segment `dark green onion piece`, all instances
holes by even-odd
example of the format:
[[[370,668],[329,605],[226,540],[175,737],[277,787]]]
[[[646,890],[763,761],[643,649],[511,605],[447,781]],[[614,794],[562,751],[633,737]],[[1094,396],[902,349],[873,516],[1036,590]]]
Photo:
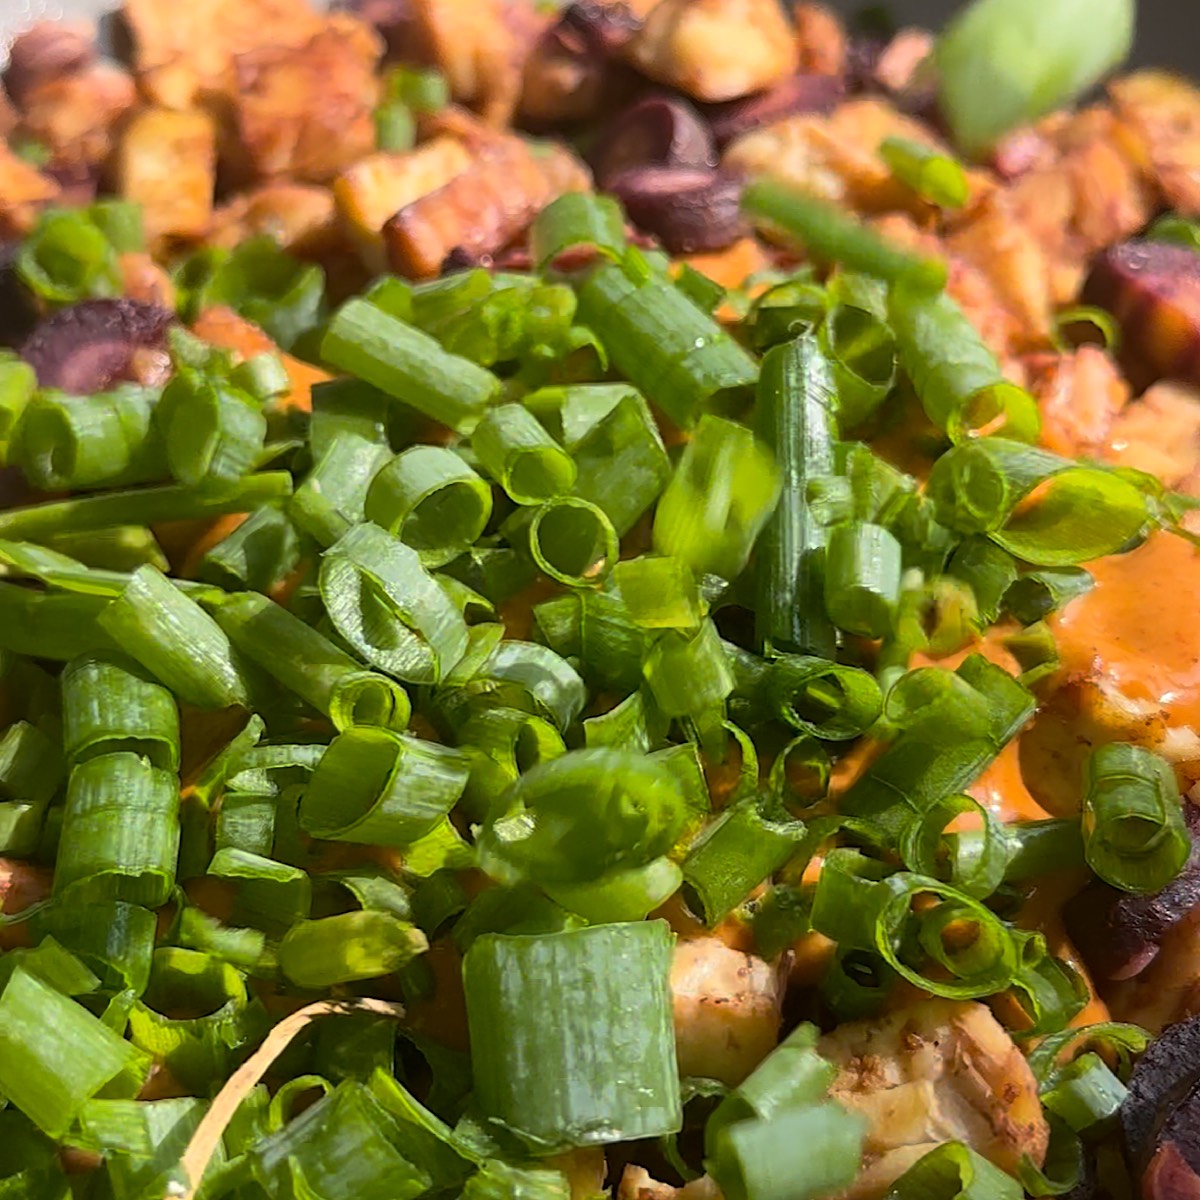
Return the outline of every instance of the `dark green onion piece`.
[[[872,416],[889,395],[895,383],[897,371],[897,354],[895,338],[887,322],[885,310],[879,312],[848,302],[840,302],[832,305],[818,332],[821,344],[831,362],[837,393],[837,416],[842,429],[854,429]]]
[[[733,580],[745,567],[755,542],[779,496],[779,474],[772,455],[745,426],[711,415],[702,416],[655,511],[654,544],[660,553],[678,557],[698,573],[711,573]]]
[[[1008,861],[1005,871],[1005,881],[1018,883],[1057,871],[1081,869],[1084,865],[1082,834],[1078,820],[1069,818],[1012,823],[1005,826],[1005,839],[1008,844]],[[964,841],[979,836],[971,831],[949,836]]]
[[[919,257],[886,241],[866,226],[824,201],[777,182],[761,179],[749,184],[743,196],[742,209],[750,218],[797,241],[816,258],[897,284],[902,284],[918,293],[940,292],[946,281],[946,264],[939,259]]]
[[[122,901],[104,902],[90,898],[86,906],[72,903],[70,897],[63,903],[57,903],[39,917],[35,929],[42,929],[76,956],[97,975],[101,988],[117,992],[128,990],[138,997],[145,989],[149,979],[158,919],[152,910]]]
[[[574,461],[525,407],[517,404],[505,404],[492,409],[483,418],[473,433],[471,445],[482,467],[505,491],[514,502],[527,505],[538,504],[571,491],[576,481],[576,467]]]
[[[947,566],[947,572],[970,587],[975,599],[981,629],[988,627],[997,621],[1003,608],[1007,606],[1012,586],[1019,576],[1013,556],[986,537],[977,535],[963,540],[952,555]]]
[[[145,482],[167,476],[166,455],[152,418],[161,393],[154,389],[127,384],[93,396],[73,396],[51,391],[40,391],[26,407],[8,459],[21,467],[31,484],[44,491],[62,491]]]
[[[1034,442],[1041,426],[1036,401],[1026,390],[1006,380],[998,363],[958,304],[947,294],[919,297],[905,290],[894,290],[889,297],[888,317],[896,337],[900,363],[911,380],[928,418],[955,442],[963,442],[978,433],[995,433],[1024,442]]]
[[[678,779],[665,765],[633,752],[603,748],[574,751],[540,764],[525,772],[508,792],[504,808],[483,826],[477,838],[480,866],[502,883],[517,883],[527,879],[547,886],[591,883],[613,869],[644,865],[670,850],[686,819],[686,802]]]
[[[513,1166],[500,1159],[490,1159],[466,1183],[462,1192],[463,1200],[569,1200],[569,1187],[565,1176],[557,1170]]]
[[[619,204],[612,197],[580,192],[571,192],[563,195],[544,208],[534,221],[530,231],[530,248],[535,267],[539,272],[566,251],[580,248],[593,247],[608,257],[618,261],[625,248],[624,218]]]
[[[757,366],[745,351],[707,315],[694,306],[669,280],[647,269],[636,276],[623,266],[608,264],[597,267],[579,287],[579,317],[600,336],[616,368],[649,397],[678,425],[691,428],[705,411],[729,412],[742,408],[750,397],[757,375]]]
[[[101,627],[132,657],[186,702],[202,708],[221,708],[248,704],[249,695],[246,675],[224,630],[193,600],[182,593],[156,568],[147,565],[137,570],[120,596],[110,602],[97,619]]]
[[[300,807],[300,825],[312,836],[374,845],[407,846],[432,830],[462,795],[470,769],[467,758],[458,750],[368,726],[350,728],[337,736],[323,755],[306,788]]]
[[[566,749],[560,734],[550,722],[520,710],[501,707],[486,707],[470,718],[458,732],[459,745],[471,758],[471,769],[464,796],[464,807],[472,819],[483,819],[494,804],[523,771],[564,753]]]
[[[982,438],[955,448],[937,460],[927,488],[940,521],[965,532],[987,532],[996,543],[1024,561],[1051,567],[1070,566],[1119,551],[1142,533],[1151,519],[1150,498],[1135,483],[1120,473],[1073,462],[1036,448],[1001,438]]]
[[[807,488],[811,480],[832,474],[836,425],[832,414],[834,397],[829,365],[813,336],[807,333],[790,343],[771,349],[764,358],[759,382],[756,420],[760,437],[773,454],[782,479],[779,503],[759,538],[756,566],[756,639],[765,650],[812,653],[831,659],[834,648],[834,630],[826,614],[823,591],[825,531],[815,520],[807,499]]]
[[[0,1092],[49,1136],[60,1140],[68,1131],[87,1102],[101,1092],[111,1098],[131,1099],[140,1089],[151,1066],[149,1059],[82,1006],[20,967],[14,971],[0,995]]]
[[[1033,624],[1067,605],[1073,600],[1089,592],[1094,587],[1094,579],[1088,571],[1076,567],[1043,568],[1023,574],[1010,585],[1004,596],[1004,607],[1023,625]]]
[[[668,900],[678,889],[682,880],[680,866],[664,855],[642,866],[614,869],[596,880],[580,884],[547,885],[544,889],[548,895],[570,913],[576,914],[592,925],[608,922],[640,921]]]
[[[563,496],[545,502],[534,513],[529,529],[529,544],[532,557],[542,571],[551,578],[570,586],[581,587],[598,585],[619,557],[618,534],[602,507],[577,497]]]
[[[120,752],[89,759],[76,766],[71,774],[55,872],[55,893],[61,895],[76,887],[98,898],[123,900],[153,908],[165,904],[174,885],[179,839],[179,791],[176,776],[154,767],[134,753]]]
[[[254,593],[241,593],[215,607],[215,617],[239,651],[320,712],[330,717],[339,731],[355,725],[375,725],[398,731],[407,727],[412,705],[405,690],[394,680],[364,668],[316,630],[264,596]]]
[[[1122,890],[1147,894],[1158,892],[1181,871],[1191,850],[1174,771],[1164,758],[1141,747],[1122,742],[1097,747],[1090,755],[1085,770],[1082,824],[1086,862],[1099,877]]]
[[[735,1122],[722,1129],[704,1163],[728,1200],[805,1200],[841,1190],[850,1184],[858,1174],[866,1125],[864,1118],[847,1112],[833,1102],[789,1107],[766,1120],[758,1119]]]
[[[681,558],[644,556],[619,562],[614,568],[613,581],[633,622],[643,629],[693,630],[698,627],[704,615],[701,597],[693,573]]]
[[[385,437],[382,442],[362,437],[350,431],[336,436],[297,489],[288,506],[288,514],[297,527],[325,548],[365,519],[366,498],[370,486],[378,471],[393,458]]]
[[[237,847],[224,847],[217,850],[208,868],[208,876],[232,882],[236,892],[231,919],[237,924],[262,929],[269,933],[282,933],[296,921],[310,915],[312,886],[309,876],[301,869]]]
[[[880,155],[896,177],[923,199],[945,208],[961,208],[966,202],[969,192],[968,180],[962,164],[950,156],[931,146],[908,139],[894,136],[886,138],[879,148]]]
[[[451,671],[468,647],[467,626],[462,616],[439,583],[422,567],[417,552],[372,523],[355,526],[326,551],[322,559],[319,578],[321,596],[335,629],[367,662],[394,676],[415,683],[436,683]]]
[[[753,889],[780,868],[799,851],[808,830],[803,822],[790,819],[785,810],[772,797],[751,795],[729,807],[706,828],[689,850],[683,864],[686,895],[709,926],[717,924],[748,897]]]
[[[441,446],[420,445],[404,450],[376,473],[367,492],[364,511],[367,518],[384,528],[418,552],[423,564],[433,568],[448,563],[472,545],[483,532],[492,513],[491,487],[455,453]]]
[[[475,940],[464,962],[464,983],[472,1040],[476,1097],[487,1117],[511,1131],[538,1154],[676,1132],[683,1124],[675,1060],[669,976],[672,938],[666,923],[655,921],[595,926],[577,931],[517,937],[489,934]],[[524,1065],[533,1054],[539,1064],[539,1086],[531,1091]]]
[[[1052,5],[1034,0],[976,0],[959,12],[940,37],[935,51],[940,107],[958,144],[967,154],[980,155],[1008,131],[1069,104],[1120,63],[1129,52],[1134,30],[1133,0],[1057,0]]]
[[[925,811],[913,815],[900,836],[899,851],[904,864],[913,872],[945,880],[969,896],[982,900],[992,895],[1005,879],[1012,849],[1007,839],[1006,828],[991,811],[968,795],[943,797]],[[952,838],[946,835],[945,829],[956,817],[968,813],[980,822],[982,829]]]
[[[872,524],[847,523],[834,528],[829,535],[826,556],[824,585],[826,610],[834,624],[847,632],[871,638],[881,637],[891,628],[900,592],[902,551],[899,542],[885,527]]]
[[[12,440],[25,410],[37,390],[37,380],[34,368],[8,351],[0,350],[0,464],[7,464]]]
[[[291,475],[281,470],[248,476],[218,493],[206,493],[175,485],[131,490],[51,502],[27,507],[10,509],[0,514],[0,538],[40,542],[64,533],[84,533],[133,524],[141,525],[175,521],[207,519],[226,514],[250,511],[263,504],[284,499],[291,494]]]
[[[962,1142],[946,1142],[928,1153],[916,1162],[895,1181],[888,1195],[896,1200],[1021,1200],[1025,1192],[1020,1183]]]
[[[500,390],[500,381],[490,372],[464,358],[446,353],[432,337],[379,309],[365,299],[352,299],[342,306],[331,321],[322,344],[322,358],[339,369],[375,385],[383,391],[462,434],[469,434]]]
[[[171,691],[146,677],[145,673],[131,661],[93,655],[74,660],[62,673],[63,735],[64,751],[70,764],[116,751],[130,751],[146,758],[154,768],[177,773],[180,756],[179,713]]]
[[[752,716],[759,720],[779,720],[799,731],[824,740],[847,740],[865,732],[879,716],[882,700],[878,683],[863,669],[839,664],[815,656],[787,655],[765,661],[743,653],[730,655],[735,677],[735,695],[746,697]]]
[[[296,924],[285,936],[278,949],[279,965],[287,979],[298,987],[316,989],[389,974],[402,968],[428,947],[420,930],[386,912],[364,910]]]

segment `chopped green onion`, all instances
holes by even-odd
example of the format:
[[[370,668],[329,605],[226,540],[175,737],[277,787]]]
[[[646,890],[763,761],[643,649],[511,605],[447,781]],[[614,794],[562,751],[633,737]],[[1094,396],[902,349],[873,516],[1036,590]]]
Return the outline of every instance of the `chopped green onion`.
[[[887,242],[868,227],[845,215],[834,206],[789,186],[761,178],[746,187],[742,203],[743,211],[753,220],[771,229],[781,231],[819,259],[897,284],[902,284],[918,293],[939,293],[946,283],[946,264],[939,259],[918,257]]]
[[[1082,465],[1019,442],[989,437],[960,444],[936,461],[927,486],[940,521],[964,532],[986,532],[1000,546],[1027,562],[1050,567],[1070,566],[1116,552],[1140,535],[1151,519],[1149,497],[1124,475],[1100,467]]]
[[[397,100],[390,100],[376,107],[373,114],[376,147],[381,151],[392,153],[409,151],[414,147],[416,139],[416,123],[412,112],[406,104]]]
[[[231,881],[236,890],[232,918],[237,924],[264,930],[269,933],[281,933],[298,920],[306,918],[310,915],[312,886],[309,876],[301,869],[240,848],[227,846],[218,849],[209,865],[207,874],[211,877]]]
[[[1150,240],[1161,241],[1184,246],[1200,252],[1200,222],[1172,213],[1168,213],[1156,219],[1150,226],[1144,236]]]
[[[1011,850],[1006,834],[1006,828],[992,812],[967,795],[953,795],[942,798],[922,812],[914,812],[900,836],[899,853],[906,867],[913,872],[945,880],[968,896],[980,899],[988,898],[1007,877]],[[945,833],[946,827],[963,813],[974,816],[983,825],[980,833],[961,834],[952,840]]]
[[[965,204],[969,194],[969,183],[963,166],[957,160],[933,147],[910,139],[892,136],[885,139],[879,149],[880,155],[896,177],[923,199],[945,208],[960,208]]]
[[[957,143],[972,156],[984,152],[1007,131],[1071,103],[1126,57],[1133,38],[1134,8],[1133,0],[1052,0],[972,0],[944,30],[935,49],[940,106]]]
[[[393,731],[406,729],[413,706],[401,685],[373,671],[367,671],[324,636],[261,594],[246,592],[221,602],[214,611],[218,623],[241,653],[274,676],[288,689],[331,719],[340,732],[354,725],[378,725]]]
[[[712,573],[731,580],[741,573],[762,528],[769,519],[781,489],[773,455],[743,425],[710,415],[704,415],[694,431],[654,514],[654,544],[661,553],[679,557],[698,573]]]
[[[291,494],[291,475],[280,470],[247,476],[218,493],[205,493],[176,485],[131,490],[50,502],[32,506],[13,508],[0,513],[0,538],[43,542],[52,536],[90,532],[133,524],[155,524],[163,522],[209,519],[224,514],[250,511],[263,504],[284,499]]]
[[[329,325],[322,344],[322,357],[334,366],[372,384],[388,394],[462,434],[469,434],[500,390],[500,381],[490,372],[464,358],[446,353],[432,337],[379,309],[365,299],[351,299],[340,308]]]
[[[604,510],[597,505],[577,497],[562,496],[543,503],[533,514],[528,532],[530,553],[540,569],[551,578],[574,587],[597,586],[619,558],[618,535]]]
[[[826,610],[834,624],[847,632],[871,638],[880,637],[891,628],[900,592],[902,551],[899,543],[887,529],[879,525],[848,523],[834,528],[830,533],[826,556],[824,585]]]
[[[709,926],[717,924],[747,898],[756,887],[796,855],[805,841],[807,829],[803,822],[792,820],[773,797],[751,795],[725,809],[716,820],[707,826],[690,848],[682,866],[689,906],[693,905]]]
[[[166,903],[174,886],[179,840],[179,791],[176,777],[130,752],[116,752],[82,761],[71,772],[53,885],[57,896],[76,888],[93,898],[123,900],[153,908]]]
[[[28,404],[9,451],[9,461],[20,467],[32,485],[44,491],[64,491],[151,481],[167,476],[166,450],[151,419],[161,396],[158,390],[127,384],[93,396],[73,396],[51,391],[38,392]]]
[[[277,948],[280,968],[289,981],[301,988],[323,988],[362,979],[372,979],[399,970],[427,948],[425,936],[411,925],[386,912],[363,910],[295,924]]]
[[[300,806],[300,826],[313,837],[387,846],[407,846],[432,830],[454,805],[465,788],[469,768],[467,758],[457,750],[371,726],[354,726],[338,735],[324,752],[306,788]]]
[[[25,410],[37,391],[37,379],[34,368],[8,351],[0,349],[0,465],[7,465],[12,442]]]
[[[1084,1133],[1109,1120],[1118,1112],[1127,1093],[1126,1087],[1097,1054],[1089,1052],[1074,1060],[1059,1072],[1053,1084],[1042,1092],[1042,1100],[1045,1107],[1063,1120],[1077,1133]]]
[[[446,107],[450,102],[450,90],[446,77],[436,69],[405,66],[394,66],[388,70],[385,79],[385,90],[387,95],[404,103],[417,113],[435,113]]]
[[[614,567],[613,581],[633,622],[643,629],[664,629],[691,630],[698,627],[704,615],[701,598],[694,576],[685,563],[679,558],[645,556],[620,562]]]
[[[299,568],[302,555],[299,533],[294,523],[280,505],[264,505],[253,512],[229,534],[204,554],[196,571],[197,577],[229,590],[249,589],[266,593],[280,585]]]
[[[946,1142],[927,1153],[904,1172],[892,1185],[888,1200],[1022,1200],[1024,1189],[1019,1182],[962,1142]]]
[[[831,659],[834,647],[834,630],[826,614],[823,593],[825,532],[815,519],[807,499],[808,482],[832,474],[835,422],[832,414],[834,395],[829,365],[812,334],[805,334],[788,344],[775,347],[764,357],[758,391],[757,418],[759,435],[774,455],[781,477],[781,497],[759,540],[756,568],[755,636],[765,651],[814,653]]]
[[[129,751],[142,756],[159,769],[174,772],[179,770],[180,738],[178,709],[169,690],[146,677],[132,662],[90,654],[69,664],[62,675],[63,731],[64,750],[70,764],[116,751]]]
[[[892,391],[897,376],[897,355],[896,340],[883,312],[878,313],[855,304],[841,302],[832,305],[819,329],[819,337],[823,349],[829,357],[836,386],[838,422],[843,429],[854,429],[872,416]]]
[[[677,778],[665,765],[636,753],[602,748],[574,751],[536,765],[517,780],[507,795],[504,808],[485,823],[477,837],[480,867],[502,883],[514,884],[529,879],[543,885],[590,883],[616,868],[643,866],[671,849],[686,819],[685,799]]]
[[[296,526],[324,547],[331,545],[365,518],[366,500],[370,486],[379,470],[393,458],[386,438],[382,441],[362,437],[352,432],[344,432],[334,436],[325,452],[295,491],[288,507],[288,514]]]
[[[319,578],[321,596],[335,629],[366,661],[397,678],[416,683],[434,683],[448,675],[467,649],[468,635],[465,620],[439,583],[422,566],[417,552],[372,523],[354,526],[323,554]]]
[[[51,208],[42,213],[34,229],[20,245],[15,264],[18,277],[40,299],[51,304],[72,304],[83,300],[119,296],[122,283],[117,249],[95,219],[91,210]]]
[[[804,1200],[839,1191],[851,1184],[859,1170],[866,1124],[863,1117],[847,1112],[833,1102],[789,1107],[767,1119],[740,1120],[721,1129],[704,1164],[727,1200]]]
[[[472,447],[482,467],[517,504],[535,505],[570,492],[576,481],[576,467],[574,461],[524,406],[516,404],[505,404],[492,409],[483,418],[472,435]]]
[[[18,966],[0,994],[0,1092],[50,1137],[63,1138],[87,1102],[102,1091],[108,1098],[131,1098],[139,1091],[150,1067],[150,1059],[80,1005]]]
[[[1031,571],[1014,580],[1004,594],[1004,606],[1021,624],[1028,625],[1041,620],[1053,612],[1063,608],[1073,600],[1089,592],[1094,586],[1094,578],[1087,571],[1077,567],[1060,567]]]
[[[908,375],[929,419],[958,444],[980,433],[997,433],[1021,441],[1034,442],[1041,426],[1036,400],[1024,389],[1006,380],[999,364],[959,305],[946,292],[935,296],[919,296],[897,288],[889,296],[888,317],[896,337],[900,364]]]
[[[439,446],[415,445],[399,454],[376,473],[366,494],[364,515],[417,551],[424,566],[437,567],[450,562],[475,542],[485,529],[492,512],[492,493],[485,481],[452,451]]]
[[[567,192],[545,207],[534,221],[530,231],[531,254],[537,270],[543,270],[564,252],[591,246],[613,260],[619,260],[625,248],[624,218],[619,203],[611,197],[595,195],[583,192]]]
[[[156,914],[148,908],[118,900],[105,902],[90,897],[86,906],[73,903],[68,896],[65,903],[56,903],[39,918],[40,924],[46,931],[96,973],[103,988],[114,992],[129,991],[138,997],[144,992],[149,980],[157,926]]]
[[[672,935],[665,923],[656,921],[601,925],[576,931],[515,937],[491,934],[476,938],[464,961],[464,983],[471,1034],[476,1095],[485,1114],[540,1154],[675,1132],[683,1124],[675,1057],[669,977]],[[536,1060],[539,1065],[539,1087],[530,1090],[524,1064]]]
[[[724,702],[736,685],[717,628],[710,619],[705,619],[694,633],[668,629],[655,640],[643,662],[643,674],[650,691],[663,715],[671,718],[692,717],[698,722],[706,714],[715,709],[724,718]]]
[[[1085,856],[1090,867],[1105,881],[1122,890],[1146,894],[1158,892],[1177,875],[1187,861],[1191,850],[1174,771],[1164,758],[1141,747],[1121,742],[1098,746],[1088,758],[1085,773],[1082,824]]]
[[[224,631],[196,602],[182,593],[156,568],[144,565],[134,573],[125,589],[99,613],[98,623],[126,652],[186,702],[202,708],[220,708],[248,704],[249,692],[245,671]]]
[[[117,645],[99,623],[98,618],[109,602],[106,596],[38,592],[19,585],[0,583],[0,646],[15,653],[36,658],[64,661],[94,652],[117,651]]]
[[[745,351],[707,315],[696,308],[670,281],[647,268],[634,269],[608,263],[595,269],[579,287],[579,317],[599,334],[617,369],[682,427],[691,428],[705,411],[728,412],[743,408],[750,397],[757,375],[757,366]]]
[[[985,536],[974,535],[963,540],[951,556],[947,568],[948,573],[969,586],[975,599],[980,627],[989,627],[997,621],[1003,608],[1009,605],[1012,588],[1019,575],[1013,556]]]
[[[537,716],[512,708],[490,706],[473,715],[458,731],[458,744],[471,758],[470,774],[464,796],[464,804],[471,819],[482,820],[522,772],[565,753],[566,748],[561,735],[551,723]]]

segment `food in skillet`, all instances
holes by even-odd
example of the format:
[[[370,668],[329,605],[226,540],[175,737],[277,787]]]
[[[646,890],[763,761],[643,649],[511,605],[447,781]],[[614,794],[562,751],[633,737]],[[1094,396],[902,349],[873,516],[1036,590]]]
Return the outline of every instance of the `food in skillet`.
[[[1125,56],[1133,14],[1122,0],[977,0],[943,33],[848,28],[821,6],[758,0],[582,0],[557,10],[522,0],[371,0],[325,17],[298,0],[127,0],[128,60],[101,62],[89,27],[40,24],[14,45],[3,109],[0,419],[5,505],[0,514],[0,1197],[542,1200],[775,1200],[1200,1194],[1200,816],[1200,560],[1194,547],[1200,449],[1200,90],[1157,71],[1120,77],[1086,107],[1070,107]]]

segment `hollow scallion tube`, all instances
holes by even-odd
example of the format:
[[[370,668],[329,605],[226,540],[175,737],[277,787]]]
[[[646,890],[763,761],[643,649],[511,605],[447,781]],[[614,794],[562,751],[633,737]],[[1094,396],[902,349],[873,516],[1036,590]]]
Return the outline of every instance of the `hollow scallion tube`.
[[[167,474],[165,448],[151,419],[161,393],[153,389],[125,384],[109,392],[91,396],[73,396],[44,391],[38,394],[25,410],[17,439],[10,453],[10,460],[20,466],[33,486],[48,492],[135,483],[164,478]]]
[[[724,700],[734,689],[735,681],[716,628],[711,620],[705,620],[694,633],[674,630],[664,631],[652,645],[643,663],[643,676],[663,716],[698,718],[715,709],[724,717]]]
[[[122,900],[152,908],[165,904],[174,885],[180,835],[178,779],[173,774],[154,767],[138,755],[125,751],[102,755],[79,763],[71,773],[55,871],[55,895],[67,895],[72,889],[104,899]]]
[[[145,670],[132,661],[110,656],[89,655],[70,662],[62,673],[63,740],[65,755],[72,766],[92,757],[126,750],[143,757],[160,770],[178,772],[180,757],[179,711],[170,690],[147,676]]]
[[[258,593],[242,593],[225,600],[214,609],[215,619],[239,651],[318,711],[330,717],[340,731],[355,725],[372,725],[400,731],[407,726],[412,706],[402,685],[381,674],[367,670],[327,638],[287,610]]]
[[[120,596],[110,602],[97,618],[100,626],[133,658],[184,701],[202,708],[222,708],[249,703],[249,690],[244,666],[238,659],[226,634],[209,614],[177,588],[153,566],[139,567]]]
[[[824,531],[810,510],[806,488],[812,479],[833,474],[834,400],[829,365],[812,334],[805,334],[791,342],[771,349],[764,358],[758,387],[757,432],[773,455],[781,476],[780,499],[759,538],[756,571],[755,630],[760,647],[777,652],[801,652],[832,658],[835,645],[834,629],[826,614],[823,590]]]
[[[600,336],[616,368],[647,396],[651,396],[676,424],[689,429],[705,411],[733,412],[747,405],[758,373],[754,360],[706,314],[694,306],[668,279],[635,262],[634,268],[607,263],[595,269],[579,288],[579,317]]]
[[[515,937],[490,934],[475,939],[463,964],[469,1026],[473,1036],[476,1095],[485,1115],[501,1122],[536,1153],[545,1154],[573,1148],[677,1132],[683,1120],[675,1059],[669,983],[672,938],[666,923],[656,921],[601,925],[568,932]],[[530,1092],[522,1065],[535,1053],[541,1076],[539,1088]]]
[[[230,533],[203,555],[196,572],[197,578],[208,581],[228,590],[249,589],[268,593],[285,581],[299,567],[302,555],[299,532],[286,511],[279,505],[264,505],[255,510]]]
[[[322,756],[301,800],[299,817],[302,828],[314,837],[388,846],[407,846],[434,828],[462,795],[469,773],[469,760],[458,750],[368,726],[355,726],[338,735]]]
[[[568,192],[549,204],[535,219],[530,231],[531,252],[537,269],[542,270],[556,258],[570,249],[593,247],[608,257],[618,259],[625,248],[624,218],[619,203],[611,197],[581,192]]]
[[[422,566],[417,552],[376,525],[365,523],[352,528],[323,554],[319,577],[320,593],[335,629],[367,662],[396,677],[413,683],[436,683],[450,673],[467,649],[468,635],[464,618],[440,584]]]
[[[36,658],[65,661],[96,651],[118,651],[117,643],[99,624],[99,616],[110,601],[107,596],[39,592],[9,583],[0,583],[0,646],[15,653]]]
[[[871,638],[882,637],[892,626],[900,592],[902,557],[902,548],[891,532],[882,526],[869,523],[847,523],[836,526],[829,534],[825,565],[824,593],[827,613],[834,624],[847,632]]]
[[[1142,747],[1124,743],[1113,743],[1095,748],[1086,763],[1082,826],[1086,861],[1101,879],[1123,890],[1138,893],[1157,893],[1177,875],[1187,861],[1191,848],[1174,773],[1166,759]]]
[[[783,232],[819,259],[894,283],[902,283],[918,293],[938,292],[944,287],[947,275],[945,263],[938,259],[921,257],[887,242],[872,230],[828,203],[783,184],[764,179],[751,183],[744,193],[742,207],[751,219]]]
[[[472,447],[482,467],[504,490],[516,504],[535,505],[570,492],[575,484],[577,472],[574,461],[525,407],[518,404],[505,404],[492,409],[482,419],[472,435]]]
[[[482,534],[492,513],[492,491],[485,481],[458,455],[442,446],[418,445],[404,451],[378,469],[366,493],[364,515],[417,551],[423,564],[431,568],[447,564],[472,545]]]
[[[699,573],[712,573],[732,580],[744,569],[757,538],[775,506],[780,490],[779,472],[772,454],[745,426],[711,415],[702,416],[655,511],[654,545],[661,553],[678,557]]]
[[[434,338],[363,299],[351,299],[338,310],[328,328],[322,344],[322,358],[339,369],[365,381],[462,434],[469,434],[497,395],[501,386],[499,379],[489,371],[464,358],[445,352]]]
[[[1025,442],[1035,441],[1041,425],[1036,402],[1026,390],[1006,380],[998,363],[960,307],[949,295],[918,296],[899,288],[890,295],[888,317],[896,337],[900,362],[911,380],[928,418],[958,444],[979,433],[994,433]]]
[[[597,586],[619,558],[618,534],[601,507],[576,497],[564,496],[546,501],[533,514],[528,533],[530,553],[540,569],[551,578],[574,587]]]

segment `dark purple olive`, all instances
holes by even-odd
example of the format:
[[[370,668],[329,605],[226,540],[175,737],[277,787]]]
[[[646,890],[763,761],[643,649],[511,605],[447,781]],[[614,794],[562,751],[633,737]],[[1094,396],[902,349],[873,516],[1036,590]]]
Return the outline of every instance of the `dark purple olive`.
[[[1162,938],[1200,903],[1200,809],[1188,803],[1185,810],[1193,845],[1192,853],[1180,874],[1158,893],[1151,895],[1132,894],[1098,882],[1087,887],[1064,906],[1064,916],[1068,932],[1092,974],[1107,981],[1128,979],[1144,970],[1158,954]]]
[[[1138,385],[1166,377],[1200,383],[1200,255],[1185,247],[1165,243],[1134,240],[1105,250],[1095,261],[1083,291],[1083,301],[1109,309],[1121,324],[1124,366]]]
[[[1194,1090],[1200,1077],[1200,1016],[1168,1027],[1152,1042],[1136,1064],[1129,1080],[1127,1094],[1121,1105],[1120,1117],[1131,1165],[1139,1174],[1153,1156],[1160,1139],[1159,1134],[1172,1110],[1183,1101],[1195,1096]],[[1189,1108],[1196,1107],[1196,1115],[1200,1117],[1200,1108],[1190,1103]]]
[[[1178,1143],[1172,1140],[1162,1144],[1142,1175],[1141,1188],[1142,1200],[1200,1200],[1200,1176],[1194,1168],[1193,1163],[1181,1149]]]
[[[598,184],[607,191],[616,177],[631,168],[649,165],[695,168],[714,168],[717,161],[716,148],[708,125],[696,110],[681,98],[661,95],[647,96],[621,112],[599,137],[590,159]]]
[[[825,114],[831,113],[845,94],[845,85],[841,75],[795,75],[769,90],[735,100],[708,106],[705,112],[717,145],[723,147],[739,136],[790,116],[808,113]]]
[[[614,179],[608,187],[621,201],[631,221],[641,229],[656,236],[667,251],[673,254],[701,253],[723,249],[743,235],[746,227],[739,209],[744,182],[736,176],[712,170],[683,167],[645,166],[632,168]]]
[[[166,333],[175,316],[167,308],[128,299],[108,299],[82,302],[59,311],[40,322],[21,347],[21,356],[35,368],[40,385],[83,396],[101,391],[120,381],[140,379],[140,362],[149,352],[165,350]]]
[[[3,74],[3,82],[10,97],[20,108],[34,88],[43,83],[81,70],[95,62],[97,55],[94,29],[89,21],[40,21],[15,40],[11,47],[8,65]]]
[[[642,23],[625,3],[599,3],[594,0],[576,0],[563,11],[559,21],[565,27],[578,31],[595,51],[608,55],[618,52],[630,41],[641,28]]]

